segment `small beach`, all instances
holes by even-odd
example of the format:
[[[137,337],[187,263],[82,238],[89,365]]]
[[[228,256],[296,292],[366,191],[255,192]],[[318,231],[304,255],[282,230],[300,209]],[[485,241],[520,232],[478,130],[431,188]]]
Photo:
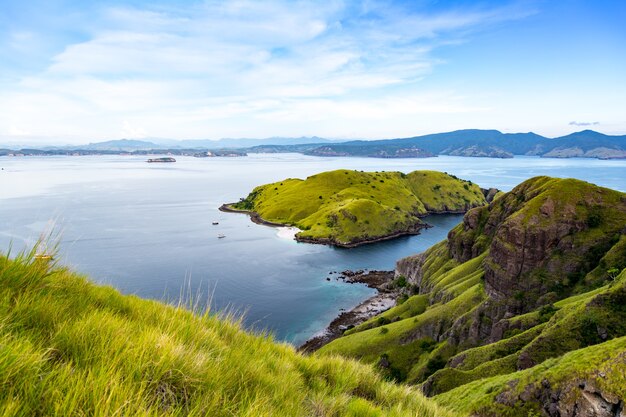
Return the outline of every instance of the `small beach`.
[[[296,238],[296,234],[300,232],[301,230],[296,227],[279,227],[277,228],[277,232],[276,234],[279,238],[289,240],[294,240],[294,242]]]

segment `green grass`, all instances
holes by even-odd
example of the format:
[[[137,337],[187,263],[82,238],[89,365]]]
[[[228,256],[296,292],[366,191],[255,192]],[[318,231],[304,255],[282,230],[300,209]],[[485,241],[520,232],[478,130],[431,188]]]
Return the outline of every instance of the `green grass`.
[[[626,266],[626,194],[576,180],[536,177],[523,183],[485,207],[476,208],[467,213],[464,222],[451,231],[449,240],[438,243],[423,253],[398,261],[397,273],[406,277],[408,285],[418,290],[418,295],[349,331],[320,350],[319,355],[338,354],[371,363],[383,363],[382,373],[406,382],[420,384],[431,395],[444,393],[458,388],[486,378],[513,374],[519,369],[538,366],[591,346],[599,346],[609,340],[626,336],[626,274],[614,276]],[[523,258],[508,257],[495,258],[494,251],[500,255],[514,253],[522,246],[515,236],[531,236],[538,245],[552,234],[562,236],[542,253],[546,259],[533,270],[517,274],[511,263]],[[511,294],[492,292],[499,280],[506,280],[511,287],[518,285],[526,290]]]
[[[252,335],[242,330],[237,319],[209,314],[195,314],[183,306],[174,306],[122,295],[110,287],[96,286],[83,277],[43,260],[34,260],[31,252],[12,259],[0,255],[0,416],[48,415],[53,416],[201,416],[456,416],[422,396],[418,390],[384,381],[371,367],[334,356],[310,357],[297,354],[291,346],[274,342],[270,336]]]
[[[523,392],[541,391],[543,385],[549,385],[554,392],[564,389],[571,389],[574,393],[579,381],[590,381],[606,395],[616,396],[618,398],[626,398],[626,337],[621,337],[598,345],[572,351],[560,357],[551,359],[529,369],[474,381],[434,397],[437,401],[450,407],[459,412],[475,415],[492,415],[516,417],[524,417],[537,414],[544,404],[532,395],[524,397],[526,401],[518,400]],[[514,399],[509,405],[494,401],[499,395]],[[568,400],[567,396],[565,401],[575,401],[577,395],[573,394]]]
[[[486,204],[485,198],[477,185],[440,172],[432,171],[417,171],[407,174],[396,172],[365,172],[345,170],[336,170],[313,175],[304,180],[290,179],[256,187],[245,200],[233,205],[234,208],[257,212],[263,219],[273,222],[294,225],[303,230],[298,234],[300,238],[320,239],[339,245],[346,245],[356,242],[365,241],[400,233],[413,232],[424,224],[419,218],[429,213],[453,211],[458,212]]]
[[[477,283],[449,302],[435,304],[420,314],[384,325],[388,331],[382,334],[377,327],[366,330],[361,330],[337,339],[320,349],[317,354],[322,356],[338,354],[359,359],[365,362],[376,364],[380,359],[382,355],[386,355],[394,369],[398,371],[397,379],[413,381],[422,376],[416,364],[421,365],[430,357],[433,335],[430,329],[437,328],[444,329],[449,326],[459,317],[469,312],[484,299],[484,291],[481,284]],[[402,305],[396,308],[402,309]],[[397,314],[391,310],[393,315]],[[428,348],[423,347],[428,344]]]

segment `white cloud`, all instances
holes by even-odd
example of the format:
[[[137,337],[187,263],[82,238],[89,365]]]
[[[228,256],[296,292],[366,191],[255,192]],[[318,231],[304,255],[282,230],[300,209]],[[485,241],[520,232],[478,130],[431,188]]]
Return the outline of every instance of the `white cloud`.
[[[260,136],[313,134],[342,135],[360,129],[358,136],[374,136],[367,123],[401,123],[400,129],[409,132],[413,120],[425,115],[478,112],[485,109],[449,92],[424,92],[418,81],[428,76],[441,61],[432,55],[438,46],[463,41],[465,32],[486,24],[517,17],[510,9],[462,12],[452,11],[435,15],[420,15],[388,4],[367,3],[357,6],[339,1],[331,1],[320,4],[266,1],[210,1],[187,9],[157,8],[146,10],[110,7],[94,18],[91,38],[70,44],[52,58],[49,67],[43,72],[23,78],[19,84],[0,89],[0,130],[11,134],[7,126],[23,126],[34,135],[73,136],[88,138],[143,137],[147,135],[178,137]],[[348,129],[346,123],[356,123]]]
[[[136,126],[125,120],[123,123],[122,129],[120,133],[120,137],[125,138],[143,138],[147,137],[147,130],[142,127]]]

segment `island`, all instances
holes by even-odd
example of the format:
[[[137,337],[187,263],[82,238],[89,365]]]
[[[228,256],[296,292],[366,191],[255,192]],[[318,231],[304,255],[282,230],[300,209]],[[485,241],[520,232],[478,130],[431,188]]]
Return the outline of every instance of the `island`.
[[[485,205],[495,195],[494,190],[484,190],[475,184],[446,173],[431,171],[415,171],[408,174],[397,172],[365,172],[341,169],[313,175],[304,180],[291,178],[257,187],[245,198],[236,203],[224,204],[220,209],[226,212],[237,212],[249,214],[253,222],[274,226],[294,226],[301,230],[294,237],[300,242],[325,244],[348,248],[417,233],[429,225],[421,219],[429,214],[464,213],[472,208]]]
[[[176,162],[176,159],[172,157],[159,157],[157,158],[151,158],[146,161],[146,162],[151,163],[171,163]]]

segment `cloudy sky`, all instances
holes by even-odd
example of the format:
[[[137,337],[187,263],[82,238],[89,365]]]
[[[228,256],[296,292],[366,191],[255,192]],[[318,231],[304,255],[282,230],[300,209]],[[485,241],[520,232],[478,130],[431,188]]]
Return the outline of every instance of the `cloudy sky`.
[[[588,128],[612,134],[626,133],[626,2],[579,0],[459,1],[218,1],[130,0],[124,1],[0,0],[0,143],[73,143],[122,138],[197,138],[293,136],[315,135],[338,138],[390,138],[467,128],[490,128],[508,132],[533,131],[553,137]]]

